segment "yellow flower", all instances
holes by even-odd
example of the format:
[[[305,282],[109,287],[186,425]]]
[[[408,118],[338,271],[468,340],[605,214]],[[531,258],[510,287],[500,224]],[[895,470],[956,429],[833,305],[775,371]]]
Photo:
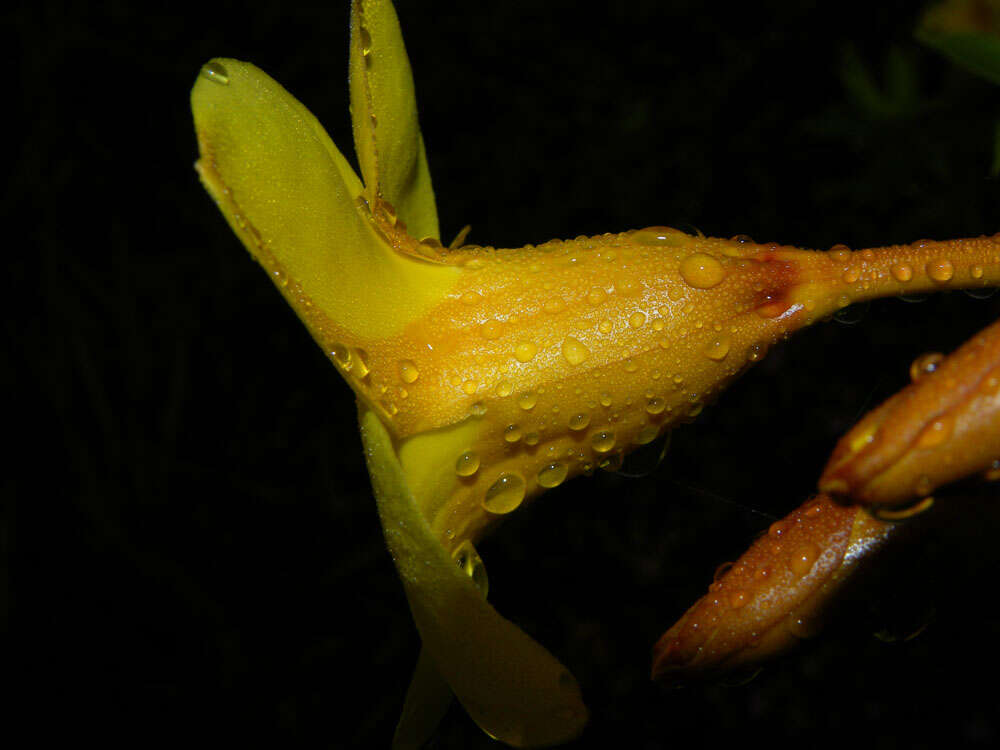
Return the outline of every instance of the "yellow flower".
[[[277,83],[251,64],[219,58],[205,65],[191,95],[200,153],[197,172],[239,238],[260,263],[357,395],[363,441],[386,539],[424,645],[396,736],[397,747],[414,746],[431,733],[453,693],[486,732],[514,746],[543,745],[568,740],[581,731],[588,717],[575,679],[550,653],[488,605],[485,569],[473,546],[494,522],[549,487],[619,461],[624,453],[697,414],[708,400],[785,335],[857,300],[937,288],[998,283],[1000,271],[994,238],[851,252],[845,248],[823,253],[746,241],[705,238],[662,227],[513,249],[442,246],[409,65],[394,10],[388,0],[355,0],[351,18],[350,99],[360,179],[313,116]]]

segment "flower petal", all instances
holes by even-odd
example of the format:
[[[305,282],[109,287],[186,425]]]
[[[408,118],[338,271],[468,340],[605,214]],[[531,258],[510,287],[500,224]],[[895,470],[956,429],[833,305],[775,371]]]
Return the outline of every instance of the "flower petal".
[[[396,14],[391,3],[386,0],[356,0],[352,4],[349,78],[355,145],[369,203],[374,206],[377,199],[389,202],[417,240],[428,236],[440,239],[435,201],[423,141],[419,128],[413,78]]]
[[[375,413],[361,405],[360,414],[362,438],[386,540],[404,586],[423,643],[435,665],[470,715],[489,735],[515,746],[536,746],[568,741],[582,730],[588,717],[575,678],[545,649],[487,603],[471,578],[464,574],[433,535],[413,496],[388,431]]]
[[[243,243],[265,269],[323,348],[330,353],[336,344],[351,345],[400,332],[406,324],[441,299],[456,277],[457,269],[431,264],[396,250],[387,243],[357,203],[362,190],[360,181],[312,114],[275,81],[250,63],[217,58],[206,65],[192,90],[191,100],[201,156],[196,166],[204,184]]]

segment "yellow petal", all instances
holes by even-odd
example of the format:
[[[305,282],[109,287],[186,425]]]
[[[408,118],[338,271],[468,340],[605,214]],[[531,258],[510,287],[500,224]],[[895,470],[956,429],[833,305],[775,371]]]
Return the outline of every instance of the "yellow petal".
[[[423,643],[438,669],[468,713],[487,733],[513,746],[538,746],[566,741],[576,736],[586,724],[587,713],[574,677],[549,652],[512,623],[500,616],[483,598],[472,579],[463,573],[431,532],[413,497],[390,435],[376,414],[362,406],[360,412],[362,438],[387,544],[399,572]]]
[[[422,138],[419,128],[413,78],[397,18],[391,2],[384,0],[355,1],[352,5],[349,79],[355,145],[369,203],[374,207],[381,201],[387,201],[415,238],[433,237],[440,239],[434,196]]]
[[[265,269],[326,352],[331,353],[338,347],[363,346],[368,340],[396,333],[442,298],[454,280],[457,270],[419,260],[395,249],[375,227],[360,200],[361,182],[311,113],[275,81],[253,65],[230,59],[215,59],[205,66],[192,90],[191,100],[201,155],[197,168],[204,184],[243,243]]]

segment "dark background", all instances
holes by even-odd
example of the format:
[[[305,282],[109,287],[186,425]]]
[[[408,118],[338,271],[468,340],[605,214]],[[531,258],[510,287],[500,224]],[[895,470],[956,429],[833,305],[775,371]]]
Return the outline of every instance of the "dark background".
[[[17,576],[7,593],[17,616],[11,642],[40,732],[67,731],[112,747],[217,743],[288,747],[387,747],[419,644],[383,542],[360,449],[351,394],[227,227],[193,173],[196,148],[186,97],[201,64],[216,54],[253,60],[302,100],[350,154],[346,71],[347,3],[169,6],[99,3],[22,5],[5,19],[18,67],[4,97],[14,108],[4,203],[7,245],[11,300],[4,373],[13,412],[30,411],[4,479],[5,543]],[[471,241],[505,246],[661,224],[822,248],[841,241],[853,247],[996,232],[1000,183],[989,174],[1000,93],[912,41],[919,3],[848,4],[774,0],[731,8],[698,2],[399,3],[445,236],[471,223]],[[853,314],[856,325],[826,322],[781,346],[675,438],[662,466],[642,480],[609,475],[571,482],[517,513],[482,545],[495,605],[551,649],[578,675],[593,721],[576,747],[720,745],[761,741],[778,745],[994,746],[999,741],[998,488],[978,485],[942,497],[925,534],[819,636],[745,685],[698,685],[671,691],[648,682],[649,646],[706,587],[716,566],[737,556],[771,521],[806,499],[834,442],[861,413],[904,384],[909,361],[927,350],[948,350],[1000,315],[1000,302],[952,292],[913,305],[890,299]],[[493,747],[460,710],[453,708],[434,743],[437,748]]]

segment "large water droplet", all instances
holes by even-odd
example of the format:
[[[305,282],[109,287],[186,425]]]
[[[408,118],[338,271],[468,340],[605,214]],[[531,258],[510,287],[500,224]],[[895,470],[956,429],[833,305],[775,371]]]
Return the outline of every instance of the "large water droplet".
[[[537,352],[537,345],[532,342],[526,341],[522,341],[515,346],[514,353],[515,358],[522,363],[526,363],[533,359]]]
[[[411,384],[419,378],[419,371],[415,364],[412,360],[405,359],[400,362],[399,367],[400,378],[406,383]]]
[[[714,361],[720,361],[726,358],[730,350],[731,342],[729,336],[724,334],[715,338],[708,343],[704,350],[705,355],[710,359]]]
[[[590,414],[583,412],[572,415],[569,420],[568,425],[570,430],[577,431],[585,429],[590,424]]]
[[[552,488],[557,486],[563,482],[566,478],[568,473],[568,466],[561,462],[554,462],[549,464],[539,471],[537,479],[539,485],[546,488]]]
[[[612,450],[615,444],[615,436],[613,432],[608,430],[596,432],[591,439],[591,445],[594,451],[600,453],[605,453]]]
[[[683,259],[680,265],[680,273],[685,282],[692,287],[700,289],[707,289],[715,287],[723,280],[725,273],[720,261],[713,256],[702,253],[694,253]]]
[[[524,499],[525,493],[525,481],[521,476],[515,473],[504,473],[489,487],[484,496],[482,502],[483,507],[488,511],[495,514],[506,514],[516,509]]]
[[[457,475],[465,477],[471,476],[478,471],[480,464],[480,459],[477,453],[473,451],[466,451],[460,455],[456,461],[455,467],[455,471]]]
[[[200,71],[200,75],[205,79],[221,85],[229,85],[229,77],[228,72],[224,66],[218,61],[211,61],[203,65]]]
[[[464,540],[454,551],[452,556],[460,569],[471,578],[475,586],[485,598],[488,594],[488,578],[485,566],[480,556],[470,540]]]
[[[909,372],[912,381],[915,382],[919,380],[923,377],[937,370],[945,358],[942,353],[934,352],[930,352],[917,357],[911,364]]]
[[[936,282],[940,283],[944,283],[952,279],[954,272],[954,268],[951,262],[946,259],[935,259],[926,264],[925,269],[929,277]]]
[[[585,345],[575,338],[571,336],[567,336],[563,341],[561,349],[564,357],[571,365],[578,365],[584,361],[589,354],[589,350]]]
[[[528,391],[518,396],[517,402],[519,407],[524,410],[531,410],[537,404],[537,396],[533,391]]]

